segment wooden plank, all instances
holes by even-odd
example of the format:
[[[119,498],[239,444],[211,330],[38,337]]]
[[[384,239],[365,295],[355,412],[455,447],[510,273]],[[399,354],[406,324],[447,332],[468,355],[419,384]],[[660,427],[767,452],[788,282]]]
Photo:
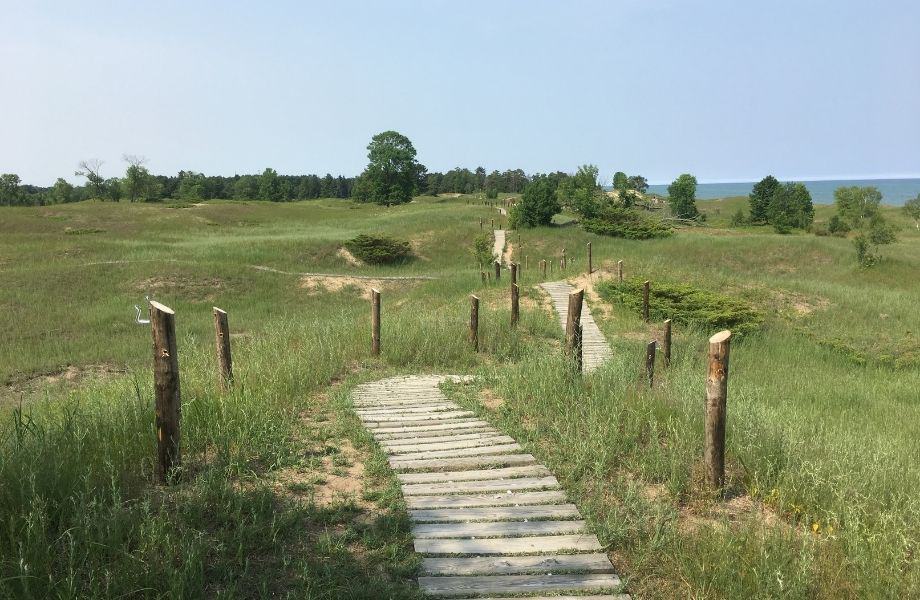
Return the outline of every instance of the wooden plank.
[[[463,418],[474,416],[473,412],[465,410],[450,410],[452,411],[430,412],[418,414],[395,414],[385,413],[365,418],[361,420],[369,423],[382,422],[404,422],[408,423],[422,421],[438,421]]]
[[[408,432],[431,431],[475,427],[490,426],[490,424],[479,419],[463,419],[455,422],[434,424],[422,424],[410,426],[400,425],[391,425],[375,427],[366,427],[376,433],[397,433]]]
[[[578,594],[577,596],[571,595],[558,595],[554,594],[551,596],[534,596],[530,595],[526,596],[526,600],[632,600],[630,594],[592,594],[586,595]],[[475,600],[508,600],[507,597],[497,598],[499,597],[479,597]]]
[[[398,460],[415,460],[441,458],[475,456],[489,454],[505,454],[516,451],[521,449],[520,445],[515,443],[497,445],[482,447],[445,450],[428,451],[404,454],[397,456]],[[396,458],[390,458],[392,462]]]
[[[370,409],[364,409],[356,408],[354,412],[360,416],[365,416],[381,414],[397,415],[434,413],[453,410],[457,410],[459,407],[455,405],[447,403],[440,403],[436,404],[427,404],[423,406],[411,405],[411,406],[395,408],[389,407],[381,407]]]
[[[476,493],[547,489],[552,489],[558,487],[558,482],[554,476],[546,477],[531,477],[504,479],[433,483],[405,484],[401,488],[404,496],[423,495],[444,495],[462,493]]]
[[[504,575],[551,572],[556,573],[572,572],[593,573],[614,573],[611,563],[605,554],[594,553],[590,554],[481,557],[433,558],[425,558],[422,562],[421,572],[425,575],[473,575],[477,574]]]
[[[487,521],[554,519],[580,518],[580,514],[574,504],[553,505],[519,506],[447,509],[409,510],[409,516],[415,522],[464,522]]]
[[[475,468],[491,466],[504,466],[534,464],[538,461],[530,454],[514,454],[512,455],[486,455],[471,457],[448,458],[444,459],[400,460],[390,460],[390,465],[394,470],[401,471],[422,470],[426,471],[451,470],[466,468]]]
[[[401,474],[397,476],[400,482],[404,484],[446,482],[524,477],[543,477],[551,475],[550,471],[541,465],[529,465],[529,466],[474,470],[454,471],[445,471],[429,473],[417,473]]]
[[[436,438],[440,436],[474,434],[497,434],[501,432],[490,426],[484,425],[485,426],[462,428],[464,429],[450,429],[430,430],[418,432],[414,431],[408,432],[386,433],[380,433],[373,435],[378,441],[395,440]]]
[[[404,499],[408,509],[440,509],[524,505],[564,503],[567,499],[563,491],[554,490],[552,491],[524,492],[492,494],[455,495],[437,496],[409,496]]]
[[[599,551],[603,548],[593,534],[575,534],[577,535],[538,536],[511,538],[469,539],[414,539],[415,551],[421,554],[466,554],[481,555],[555,553],[569,551]]]
[[[452,523],[420,524],[413,526],[412,533],[416,539],[433,538],[485,538],[557,535],[580,533],[585,531],[587,524],[583,521],[501,521],[497,522]]]
[[[413,435],[394,439],[378,438],[377,439],[381,446],[388,448],[425,443],[423,444],[465,440],[491,438],[502,435],[501,431],[493,430],[490,432],[471,432],[467,430],[460,430],[460,432],[450,432],[446,434],[435,432],[434,435]]]
[[[515,443],[514,438],[508,436],[498,435],[483,437],[476,439],[457,440],[445,442],[423,443],[398,445],[394,446],[381,444],[390,454],[395,455],[428,451],[471,448]]]
[[[614,590],[621,587],[621,580],[614,574],[539,574],[535,575],[458,576],[436,577],[419,577],[419,586],[427,594],[438,597],[459,597],[485,593],[500,594],[518,594],[534,592],[586,591]]]

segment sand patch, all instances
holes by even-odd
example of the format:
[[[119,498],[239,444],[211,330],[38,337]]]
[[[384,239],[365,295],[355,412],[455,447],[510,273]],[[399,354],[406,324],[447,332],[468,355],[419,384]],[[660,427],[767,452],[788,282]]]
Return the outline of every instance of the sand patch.
[[[481,404],[488,410],[495,411],[501,408],[505,403],[504,399],[495,395],[492,389],[486,388],[481,391]]]
[[[336,253],[336,255],[345,260],[348,265],[359,267],[364,265],[363,261],[354,256],[347,248],[341,247]]]
[[[678,530],[683,534],[692,534],[704,529],[719,528],[723,529],[747,521],[754,520],[769,528],[790,528],[776,513],[763,503],[753,500],[750,496],[741,495],[722,502],[714,503],[701,512],[692,505],[681,508],[678,519]]]
[[[7,391],[14,394],[31,393],[50,387],[64,386],[69,387],[75,387],[83,382],[92,380],[96,381],[107,380],[117,375],[125,373],[126,369],[110,364],[103,364],[84,365],[80,366],[70,365],[58,371],[31,376],[12,380],[7,386]]]
[[[820,297],[810,297],[803,294],[781,290],[770,290],[769,304],[775,310],[796,316],[807,316],[819,310],[826,310],[830,305],[830,300]]]
[[[306,291],[310,296],[326,293],[358,293],[362,298],[370,299],[372,288],[381,291],[398,287],[403,287],[414,284],[408,281],[395,281],[391,280],[342,276],[309,275],[300,278],[300,287]]]
[[[139,281],[133,286],[135,291],[142,294],[152,296],[159,294],[171,296],[180,296],[184,299],[193,302],[214,302],[217,298],[219,292],[224,288],[224,282],[216,278],[206,278],[176,275],[163,277],[154,277]]]

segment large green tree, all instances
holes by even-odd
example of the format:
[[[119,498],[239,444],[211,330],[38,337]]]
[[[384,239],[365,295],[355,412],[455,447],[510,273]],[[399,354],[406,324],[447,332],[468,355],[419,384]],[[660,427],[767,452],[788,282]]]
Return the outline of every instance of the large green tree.
[[[284,200],[285,195],[282,183],[276,170],[270,168],[266,168],[259,178],[258,188],[259,198],[264,200],[277,201]]]
[[[614,174],[612,182],[612,186],[614,190],[621,191],[625,190],[629,188],[629,178],[623,171],[619,171]]]
[[[836,207],[839,215],[857,233],[853,240],[857,255],[858,262],[865,267],[870,267],[880,259],[876,248],[881,245],[889,244],[895,241],[894,229],[885,221],[880,209],[882,198],[881,192],[876,187],[845,186],[836,189],[834,194]]]
[[[780,183],[773,175],[768,175],[754,185],[749,196],[750,210],[750,220],[755,223],[760,223],[767,222],[768,218],[768,206],[776,191],[780,187]]]
[[[60,204],[72,202],[74,199],[74,186],[62,178],[58,178],[50,191],[52,202]]]
[[[157,196],[155,189],[155,180],[149,172],[145,165],[147,161],[145,157],[133,155],[124,155],[123,160],[128,163],[122,187],[124,195],[132,202],[140,200],[148,200]]]
[[[106,181],[101,175],[101,169],[103,161],[96,159],[87,159],[80,162],[78,166],[79,170],[74,175],[86,177],[87,181],[87,186],[95,198],[104,198],[106,195]]]
[[[514,228],[521,227],[532,227],[550,224],[554,215],[562,211],[556,196],[557,180],[544,175],[535,175],[522,194],[521,200],[512,207],[508,223]]]
[[[570,208],[584,218],[595,218],[603,206],[606,196],[597,182],[599,171],[597,166],[589,164],[580,165],[575,175],[559,179],[556,188],[556,196],[559,203]]]
[[[419,175],[424,168],[416,159],[416,149],[407,137],[395,131],[385,131],[374,136],[367,148],[369,163],[355,185],[354,195],[360,200],[374,202],[381,204],[399,204],[409,202],[417,188]]]
[[[0,202],[3,202],[10,206],[18,201],[20,194],[20,177],[15,174],[8,173],[0,175]]]
[[[772,224],[777,232],[785,233],[794,228],[805,229],[811,225],[814,219],[814,209],[810,193],[804,184],[791,182],[776,187],[768,203],[766,211],[767,221]]]
[[[675,217],[690,219],[697,217],[699,213],[695,204],[695,195],[697,184],[696,178],[690,174],[682,174],[668,186],[669,201],[672,213]]]

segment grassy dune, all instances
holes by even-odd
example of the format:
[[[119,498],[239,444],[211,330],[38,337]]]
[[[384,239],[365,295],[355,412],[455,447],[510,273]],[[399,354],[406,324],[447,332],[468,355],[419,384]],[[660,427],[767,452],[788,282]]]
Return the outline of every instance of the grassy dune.
[[[592,236],[571,225],[524,231],[509,237],[516,260],[527,261],[521,328],[509,330],[506,286],[482,286],[469,249],[487,209],[456,200],[422,198],[409,205],[387,209],[333,200],[288,204],[218,203],[182,208],[93,203],[5,210],[0,215],[0,459],[0,596],[36,598],[207,596],[220,597],[413,598],[409,580],[415,565],[399,493],[380,454],[348,410],[347,391],[354,383],[399,372],[478,373],[494,401],[484,404],[479,388],[458,387],[450,392],[515,435],[561,476],[639,597],[907,597],[920,595],[920,448],[919,235],[893,210],[900,237],[874,270],[858,269],[848,240],[725,227],[738,201],[701,202],[709,227],[681,231],[671,239],[634,242]],[[573,380],[559,358],[557,325],[535,291],[537,261],[567,252],[581,270],[585,243],[592,240],[595,262],[609,269],[623,258],[628,275],[695,285],[745,299],[765,314],[764,328],[733,345],[728,428],[730,499],[716,502],[701,487],[705,331],[676,327],[674,364],[650,391],[640,384],[644,343],[657,333],[635,314],[592,298],[595,316],[614,346],[614,360],[592,376]],[[152,486],[153,435],[149,329],[133,323],[133,308],[147,293],[178,311],[186,481],[170,490]],[[383,357],[369,357],[369,313],[361,282],[328,292],[297,273],[433,276],[435,280],[384,282]],[[401,267],[354,267],[338,252],[343,240],[370,231],[411,239],[419,258]],[[213,304],[229,311],[238,384],[227,397],[216,392],[210,313]],[[470,292],[483,297],[481,355],[472,354],[463,338]],[[351,493],[330,499],[323,495],[357,469]],[[58,375],[71,365],[72,381]]]

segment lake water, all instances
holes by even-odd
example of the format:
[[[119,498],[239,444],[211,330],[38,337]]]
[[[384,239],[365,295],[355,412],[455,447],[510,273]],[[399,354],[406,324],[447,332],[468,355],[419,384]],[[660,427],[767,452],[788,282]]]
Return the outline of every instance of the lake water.
[[[820,204],[832,204],[834,200],[833,193],[836,188],[844,186],[874,186],[883,194],[883,204],[900,206],[904,204],[906,200],[916,197],[920,192],[920,179],[875,179],[871,180],[835,180],[803,181],[810,192],[814,202]],[[697,199],[712,199],[736,196],[748,196],[755,182],[733,182],[731,183],[706,183],[698,184],[696,195]],[[649,192],[667,196],[667,185],[650,185]]]

